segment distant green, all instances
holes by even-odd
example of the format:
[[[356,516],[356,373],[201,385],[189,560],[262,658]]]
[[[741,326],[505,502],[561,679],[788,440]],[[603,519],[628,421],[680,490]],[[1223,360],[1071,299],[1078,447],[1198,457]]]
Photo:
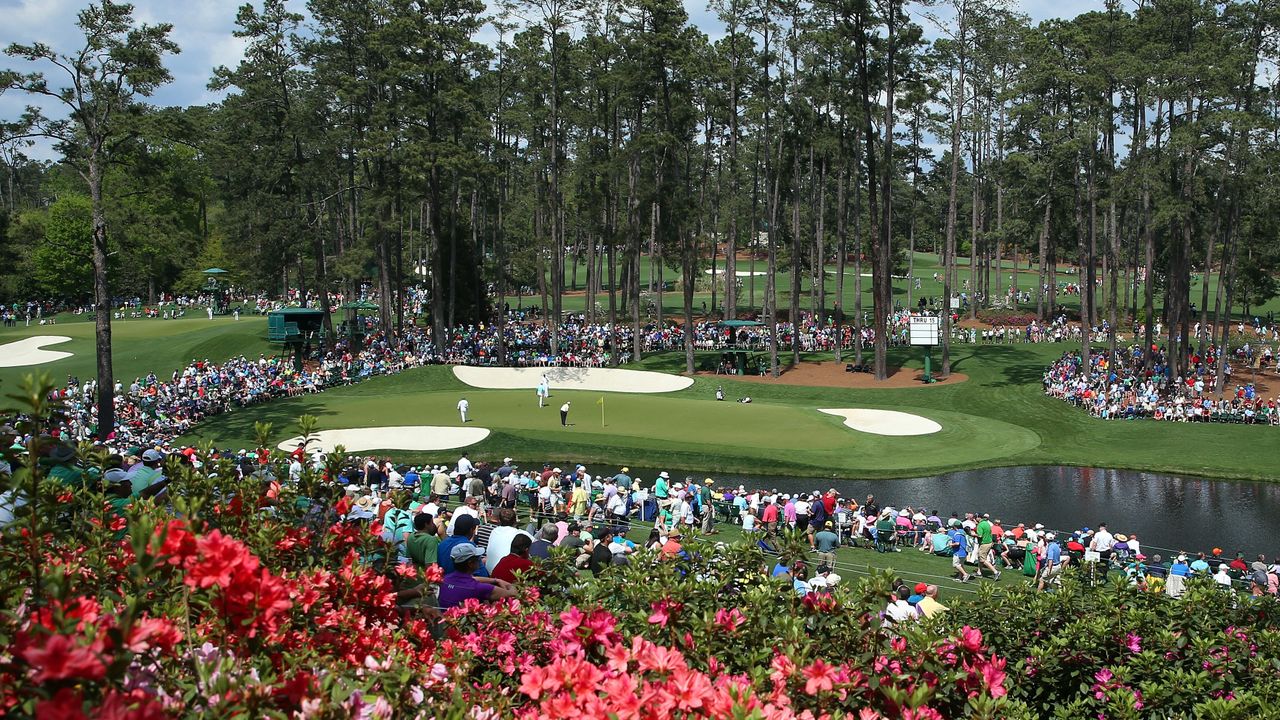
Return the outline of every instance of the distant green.
[[[955,370],[970,375],[969,381],[952,385],[885,390],[862,390],[751,383],[701,375],[687,391],[657,395],[555,391],[551,406],[538,410],[533,391],[502,391],[473,389],[456,380],[449,367],[431,367],[218,417],[201,426],[190,439],[237,447],[252,441],[254,420],[273,421],[278,442],[295,434],[294,419],[305,413],[319,417],[321,429],[399,425],[459,425],[456,402],[464,393],[471,404],[472,424],[494,432],[473,450],[482,457],[508,455],[530,461],[565,460],[710,472],[853,478],[911,477],[967,468],[1044,464],[1121,468],[1214,477],[1270,480],[1280,475],[1280,437],[1276,428],[1234,425],[1197,425],[1148,421],[1101,421],[1041,393],[1040,380],[1043,369],[1066,345],[961,346],[955,352]],[[945,429],[933,436],[878,437],[844,427],[840,418],[819,413],[818,408],[883,408],[915,413],[937,420]],[[661,371],[678,371],[684,358],[670,352],[635,367]],[[573,400],[572,428],[562,430],[555,407],[564,399]],[[417,453],[395,451],[395,457],[429,460],[456,459],[457,452]],[[918,368],[920,353],[897,349],[890,354],[892,362]],[[752,405],[714,401],[714,386],[723,385],[730,400],[749,394]],[[601,428],[597,398],[605,397],[607,426]]]

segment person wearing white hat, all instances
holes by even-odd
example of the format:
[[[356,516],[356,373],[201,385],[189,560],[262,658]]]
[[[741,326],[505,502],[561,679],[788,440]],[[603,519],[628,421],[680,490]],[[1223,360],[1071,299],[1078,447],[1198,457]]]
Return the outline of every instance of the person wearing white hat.
[[[468,420],[469,402],[465,397],[462,397],[457,404],[457,408],[460,414],[462,423],[465,424],[470,421]]]
[[[570,408],[571,402],[567,400],[560,408],[560,415],[561,423],[562,427],[567,427],[567,419]]]
[[[655,480],[653,494],[660,509],[666,509],[670,507],[672,500],[670,496],[670,487],[669,483],[670,477],[667,471],[662,471]]]

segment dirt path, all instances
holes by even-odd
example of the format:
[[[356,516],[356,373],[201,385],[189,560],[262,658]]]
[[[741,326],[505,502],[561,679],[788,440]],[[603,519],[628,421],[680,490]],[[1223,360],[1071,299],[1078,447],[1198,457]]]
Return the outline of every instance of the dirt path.
[[[935,387],[956,384],[968,380],[966,375],[953,372],[949,379],[925,386],[922,381],[923,370],[890,367],[890,376],[883,381],[875,381],[873,373],[850,373],[845,371],[846,363],[826,362],[803,362],[796,366],[784,366],[778,378],[754,375],[719,375],[727,379],[767,384],[865,389],[892,389],[914,387]],[[714,372],[699,372],[700,376],[717,377]]]

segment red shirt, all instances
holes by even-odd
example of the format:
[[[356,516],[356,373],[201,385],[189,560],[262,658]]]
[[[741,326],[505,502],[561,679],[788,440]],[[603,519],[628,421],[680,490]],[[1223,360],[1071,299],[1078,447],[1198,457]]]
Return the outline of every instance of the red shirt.
[[[770,523],[778,521],[778,511],[777,506],[773,504],[770,504],[765,507],[761,514],[761,518],[762,522]]]
[[[502,558],[494,568],[491,574],[493,578],[502,580],[513,583],[516,582],[515,572],[520,571],[526,571],[533,567],[533,562],[528,558],[522,557],[512,554],[508,554]]]

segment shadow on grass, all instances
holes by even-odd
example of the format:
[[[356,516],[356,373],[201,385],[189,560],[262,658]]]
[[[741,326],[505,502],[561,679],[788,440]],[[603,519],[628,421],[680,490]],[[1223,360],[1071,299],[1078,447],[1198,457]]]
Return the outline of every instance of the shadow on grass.
[[[319,420],[319,429],[333,429],[340,426],[335,424],[340,418],[340,414],[334,412],[312,395],[306,397],[265,402],[236,409],[213,418],[198,426],[186,436],[186,441],[197,442],[212,440],[219,444],[232,440],[247,442],[255,437],[255,422],[268,422],[273,424],[273,436],[291,432],[296,429],[298,417],[305,414],[315,415]]]
[[[998,358],[1000,365],[1000,372],[991,382],[992,386],[1001,387],[1032,385],[1038,385],[1043,379],[1046,363],[1042,355],[1017,345],[991,347],[993,359]]]

